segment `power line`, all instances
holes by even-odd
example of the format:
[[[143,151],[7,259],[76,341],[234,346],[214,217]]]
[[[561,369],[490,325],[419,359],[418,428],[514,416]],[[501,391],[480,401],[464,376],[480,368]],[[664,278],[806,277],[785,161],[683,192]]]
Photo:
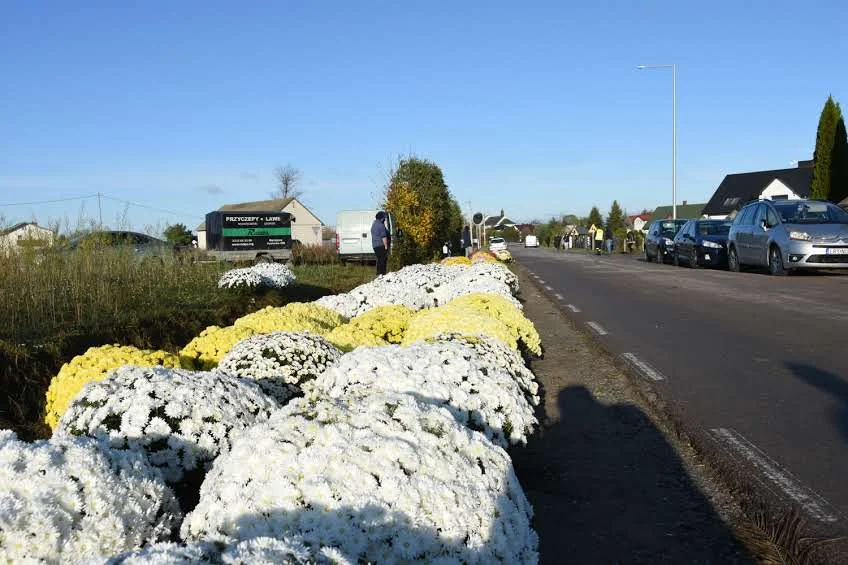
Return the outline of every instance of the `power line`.
[[[83,200],[93,198],[97,196],[96,194],[85,195],[87,196],[70,197],[57,199],[37,201],[27,202],[0,203],[0,207],[24,206],[54,203],[78,200]]]
[[[176,211],[155,207],[110,196],[101,193],[100,195],[103,198],[126,204],[132,206],[149,209],[182,217],[189,216],[199,216],[195,213],[182,211]]]

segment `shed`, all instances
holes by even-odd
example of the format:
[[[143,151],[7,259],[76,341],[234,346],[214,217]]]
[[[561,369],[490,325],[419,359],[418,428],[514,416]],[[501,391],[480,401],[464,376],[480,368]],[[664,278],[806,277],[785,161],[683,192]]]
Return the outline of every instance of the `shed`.
[[[0,231],[0,250],[9,251],[16,251],[28,248],[41,247],[50,245],[54,242],[55,234],[52,230],[43,227],[34,222],[23,222],[14,225],[7,229]]]

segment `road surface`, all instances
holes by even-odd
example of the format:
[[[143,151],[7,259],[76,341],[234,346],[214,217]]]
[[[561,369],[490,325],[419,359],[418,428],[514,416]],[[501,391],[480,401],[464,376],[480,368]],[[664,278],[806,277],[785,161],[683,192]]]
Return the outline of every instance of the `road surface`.
[[[603,342],[604,346],[637,374],[646,379],[691,429],[697,429],[737,466],[741,475],[754,481],[776,498],[799,509],[814,522],[844,530],[848,512],[848,274],[771,277],[766,274],[687,269],[649,263],[628,255],[601,256],[512,246],[517,261],[530,272],[537,284],[560,304],[570,317]]]

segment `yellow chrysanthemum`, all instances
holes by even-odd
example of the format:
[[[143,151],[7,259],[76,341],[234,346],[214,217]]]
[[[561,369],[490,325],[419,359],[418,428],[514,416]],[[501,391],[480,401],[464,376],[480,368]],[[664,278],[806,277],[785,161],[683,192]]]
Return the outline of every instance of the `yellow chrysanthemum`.
[[[229,326],[225,327],[211,326],[205,329],[179,352],[180,359],[184,368],[192,369],[209,370],[217,367],[220,361],[232,348],[238,342],[258,333],[249,327]]]
[[[455,257],[448,257],[442,260],[441,264],[450,266],[451,265],[455,265],[468,266],[472,265],[472,261],[468,258],[463,256],[459,256]]]
[[[508,326],[484,310],[476,310],[469,308],[449,308],[445,306],[420,311],[413,317],[402,343],[407,344],[433,337],[442,333],[456,333],[462,335],[475,335],[482,334],[499,340],[513,348],[517,348],[517,341],[515,336]]]
[[[535,354],[541,354],[541,342],[540,337],[533,323],[511,302],[500,295],[488,293],[472,293],[456,298],[441,308],[459,311],[469,311],[484,312],[494,317],[507,326],[514,337],[523,342],[528,349]]]
[[[131,346],[105,345],[90,348],[83,354],[77,356],[62,366],[58,374],[52,379],[46,394],[46,409],[45,422],[54,430],[73,398],[78,394],[87,383],[99,381],[105,378],[109,372],[125,365],[179,367],[180,361],[178,356],[159,350],[142,350]]]
[[[404,334],[414,314],[414,311],[402,305],[384,305],[379,306],[351,319],[348,325],[360,330],[371,334],[390,343],[401,343]]]
[[[255,333],[271,333],[277,331],[301,332],[306,331],[322,335],[326,334],[345,322],[344,318],[334,311],[322,306],[311,303],[290,303],[283,307],[268,307],[242,317],[235,321],[235,327],[251,328]]]
[[[350,324],[345,324],[334,329],[324,336],[330,343],[343,352],[348,352],[360,346],[387,346],[388,342],[361,328],[356,327]]]

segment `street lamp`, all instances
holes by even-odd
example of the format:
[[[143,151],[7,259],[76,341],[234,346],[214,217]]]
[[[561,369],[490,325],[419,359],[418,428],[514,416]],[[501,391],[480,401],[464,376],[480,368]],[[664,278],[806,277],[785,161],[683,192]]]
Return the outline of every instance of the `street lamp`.
[[[665,64],[661,65],[641,65],[636,68],[640,70],[661,69],[671,69],[673,77],[673,157],[673,219],[677,220],[676,207],[677,181],[677,102],[676,95],[677,69],[676,64]]]

